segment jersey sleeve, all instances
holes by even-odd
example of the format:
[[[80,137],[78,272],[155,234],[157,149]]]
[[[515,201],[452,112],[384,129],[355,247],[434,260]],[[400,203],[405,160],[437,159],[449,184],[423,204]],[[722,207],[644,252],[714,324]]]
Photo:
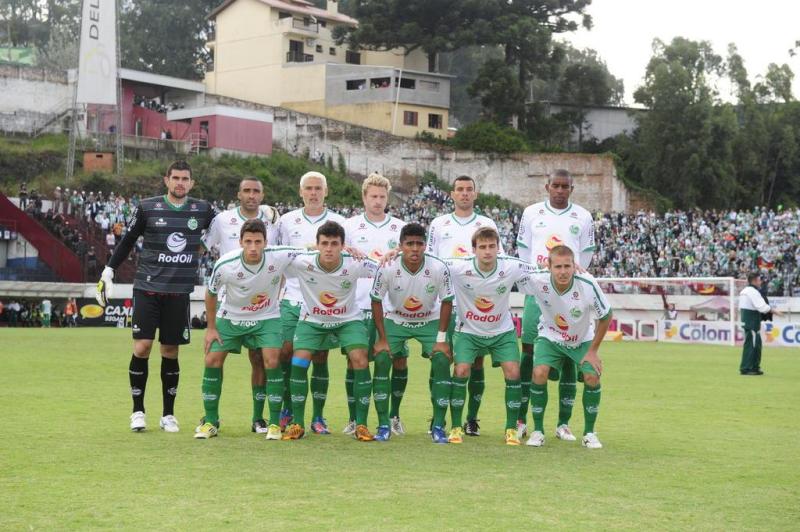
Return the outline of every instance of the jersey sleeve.
[[[426,252],[432,255],[436,256],[435,250],[436,244],[436,226],[435,222],[432,222],[429,228],[428,233],[426,249]]]
[[[359,267],[359,271],[358,278],[373,278],[378,270],[378,264],[374,261],[368,258],[362,260],[358,263]]]
[[[221,239],[221,233],[220,229],[221,225],[220,216],[215,216],[212,220],[210,225],[201,238],[202,244],[209,250],[220,245]]]
[[[771,308],[770,306],[764,299],[760,292],[754,288],[748,287],[753,289],[747,290],[746,294],[754,308],[759,312],[763,314],[770,312]]]
[[[597,282],[594,278],[589,278],[588,280],[593,291],[593,306],[595,318],[601,320],[610,317],[611,313],[611,307],[606,296],[602,291]]]
[[[527,295],[535,295],[535,285],[534,276],[541,271],[528,262],[522,261],[517,261],[516,276],[516,285],[519,291]]]
[[[221,212],[210,202],[206,202],[208,206],[209,212],[205,225],[202,229],[204,230],[208,230],[213,222]]]
[[[272,245],[280,245],[288,243],[288,239],[286,239],[284,235],[285,219],[285,215],[280,217],[275,225],[275,232],[274,230],[275,237],[275,241],[269,244]]]
[[[596,248],[595,241],[594,226],[594,222],[591,214],[587,214],[586,218],[581,229],[580,240],[580,263],[583,268],[588,268],[591,262],[592,257]]]
[[[531,238],[532,236],[530,214],[531,210],[526,208],[523,213],[520,223],[516,241],[517,247],[517,254],[519,258],[527,262],[531,261],[532,245]]]
[[[388,292],[388,286],[387,282],[389,277],[387,274],[387,267],[378,268],[370,293],[370,299],[377,301],[382,301]]]
[[[223,284],[224,280],[224,273],[225,265],[222,261],[218,261],[216,266],[213,269],[212,274],[209,279],[207,286],[209,293],[216,296]]]
[[[143,235],[147,227],[147,223],[144,211],[141,206],[137,206],[132,212],[130,221],[125,235],[115,249],[112,255],[107,262],[107,266],[115,270],[127,258],[134,246],[139,236]]]
[[[455,295],[453,287],[449,268],[444,264],[442,264],[441,271],[439,291],[439,297],[442,302],[451,301],[453,300]]]

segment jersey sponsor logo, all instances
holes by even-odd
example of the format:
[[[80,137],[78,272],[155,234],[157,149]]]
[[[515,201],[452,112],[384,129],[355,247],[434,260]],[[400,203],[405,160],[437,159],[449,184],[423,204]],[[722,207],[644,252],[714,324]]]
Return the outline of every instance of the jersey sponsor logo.
[[[558,328],[562,331],[566,331],[569,329],[569,325],[564,316],[560,314],[556,314],[555,319],[555,323]]]
[[[425,288],[425,292],[429,294],[433,294],[436,290],[436,287],[432,284],[427,284]]]
[[[167,239],[166,244],[169,250],[174,253],[180,253],[186,248],[187,244],[187,240],[182,232],[174,232],[169,235]]]
[[[485,297],[477,297],[474,301],[475,306],[480,312],[484,313],[488,313],[492,311],[495,306],[493,302],[489,299]]]
[[[465,315],[466,319],[481,322],[492,323],[500,321],[502,318],[501,314],[484,314],[482,315],[473,313],[471,310],[468,310]]]
[[[334,295],[329,292],[322,292],[319,296],[320,303],[324,306],[330,308],[335,306],[338,300]]]
[[[161,202],[157,202],[154,207],[156,208],[154,209],[161,209],[163,208],[163,204]]]
[[[577,220],[578,216],[577,212],[572,211],[574,212],[570,213],[570,217],[572,218],[576,218]]]
[[[384,256],[384,254],[381,250],[377,249],[373,249],[368,255],[371,259],[378,261]]]
[[[420,299],[415,296],[411,296],[406,298],[402,306],[407,310],[411,312],[415,312],[421,309],[423,305],[423,303]]]
[[[452,256],[455,257],[464,257],[470,255],[470,254],[469,250],[464,246],[462,245],[458,245],[453,248]]]
[[[548,251],[552,250],[555,246],[564,245],[564,241],[557,235],[553,234],[547,240],[545,246]]]
[[[345,280],[341,282],[341,288],[345,290],[349,290],[352,286],[352,284],[349,280]]]
[[[579,299],[579,293],[576,291],[575,290],[572,294],[572,299],[577,300]]]
[[[187,222],[187,227],[191,230],[196,230],[198,227],[198,222],[196,218],[195,217],[191,217]]]
[[[167,222],[162,218],[158,218],[154,225],[157,227],[167,226]]]
[[[190,210],[194,210],[192,211],[198,210],[198,208],[197,204],[193,203],[191,203],[190,206]]]
[[[573,318],[578,319],[583,315],[583,312],[578,308],[573,308],[570,310],[570,314]]]
[[[237,219],[234,217],[233,216],[230,220],[230,224],[232,225],[236,225],[237,223]]]
[[[294,223],[298,225],[302,223],[301,218],[297,217],[299,218],[295,218]]]
[[[507,287],[502,285],[497,287],[496,292],[498,295],[502,295],[507,292]]]
[[[167,263],[182,264],[188,264],[192,262],[193,258],[193,254],[184,254],[168,255],[163,252],[159,253],[157,258],[157,262]]]
[[[270,303],[270,299],[268,294],[262,293],[256,295],[252,297],[250,301],[250,305],[243,306],[240,310],[245,311],[254,312],[262,309],[267,307]]]
[[[578,226],[574,224],[570,226],[569,231],[574,235],[578,235],[578,234],[580,230],[579,226]]]

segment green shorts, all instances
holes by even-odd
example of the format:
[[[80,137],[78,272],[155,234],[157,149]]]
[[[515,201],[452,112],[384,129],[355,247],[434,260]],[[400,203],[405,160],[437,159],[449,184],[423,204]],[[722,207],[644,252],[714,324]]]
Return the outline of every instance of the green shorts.
[[[409,339],[415,339],[421,344],[423,357],[429,358],[438,333],[439,320],[434,320],[426,322],[412,323],[397,323],[390,319],[384,319],[384,325],[387,338],[392,356],[396,358],[406,358],[410,355],[406,344]],[[450,338],[448,334],[448,342]]]
[[[293,342],[295,332],[299,319],[301,303],[285,300],[281,300],[280,305],[280,321],[281,325],[283,342]],[[322,347],[317,348],[320,350],[328,350],[333,349],[339,346],[339,341],[335,334],[330,334],[322,343]]]
[[[359,348],[368,349],[368,337],[366,327],[361,319],[324,326],[318,323],[306,321],[298,321],[293,341],[295,351],[302,350],[313,352],[326,349],[331,335],[336,335],[343,350],[348,351]]]
[[[457,313],[454,307],[451,314],[450,323],[447,330],[447,341],[451,347],[451,351],[454,352],[454,338],[457,321]],[[482,357],[489,354],[488,350],[483,350],[485,351],[479,353],[478,356]],[[425,354],[422,355],[425,356]]]
[[[580,363],[591,346],[591,342],[586,342],[574,347],[569,347],[558,344],[544,337],[538,337],[535,342],[534,357],[534,367],[538,365],[546,365],[558,371],[559,375],[565,362],[569,360],[577,364],[581,374],[585,373],[593,375],[598,375],[588,362]],[[552,380],[552,370],[550,377]]]
[[[523,344],[529,344],[533,345],[538,335],[538,329],[539,319],[541,315],[541,310],[534,296],[526,295],[524,301],[521,340]]]
[[[456,332],[453,337],[454,353],[454,359],[456,364],[466,363],[472,365],[477,357],[491,354],[493,367],[497,367],[504,362],[520,362],[520,351],[515,331],[511,330],[495,336],[483,337],[463,332]]]
[[[210,347],[210,352],[219,352],[240,353],[242,346],[249,349],[268,348],[280,349],[282,344],[281,329],[281,323],[279,317],[265,320],[245,321],[230,320],[225,318],[217,318],[216,322],[222,346],[215,340]]]

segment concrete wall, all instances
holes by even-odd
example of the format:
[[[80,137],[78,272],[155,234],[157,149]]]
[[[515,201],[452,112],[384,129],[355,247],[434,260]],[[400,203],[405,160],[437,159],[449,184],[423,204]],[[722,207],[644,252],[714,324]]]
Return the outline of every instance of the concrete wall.
[[[73,85],[69,84],[66,71],[55,71],[22,66],[0,65],[0,131],[15,133],[29,133],[44,126],[63,113],[72,104]],[[60,131],[61,125],[58,121],[50,124],[47,130]]]

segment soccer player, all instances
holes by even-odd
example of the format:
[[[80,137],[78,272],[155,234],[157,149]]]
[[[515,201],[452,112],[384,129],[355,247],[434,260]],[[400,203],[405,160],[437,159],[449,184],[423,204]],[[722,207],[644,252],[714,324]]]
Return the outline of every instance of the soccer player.
[[[462,417],[468,379],[476,358],[491,354],[493,367],[502,367],[505,379],[505,395],[506,413],[505,442],[509,445],[519,445],[520,441],[516,434],[516,424],[521,394],[519,375],[519,348],[510,310],[510,292],[515,283],[522,288],[532,267],[521,260],[503,255],[498,256],[499,246],[499,233],[491,227],[481,227],[472,236],[473,257],[446,260],[453,282],[458,312],[453,340],[454,367],[450,405],[453,425],[448,439],[452,443],[463,443]]]
[[[359,251],[369,258],[378,261],[390,250],[397,247],[400,234],[405,222],[388,214],[387,209],[391,185],[388,179],[374,172],[362,182],[362,198],[364,205],[364,212],[345,221],[346,245]],[[373,380],[376,409],[380,413],[386,404],[387,410],[391,391],[392,405],[391,430],[397,435],[405,432],[399,417],[399,405],[405,390],[408,375],[407,358],[396,357],[393,361],[386,352],[376,359]],[[359,279],[357,286],[357,304],[361,310],[368,332],[370,350],[376,339],[376,330],[372,315],[372,309],[370,299],[371,279]],[[353,369],[349,363],[345,380],[349,412],[349,422],[343,431],[347,434],[352,434],[355,429],[355,401],[353,395]],[[386,363],[393,367],[391,382],[388,372],[384,374],[383,367]],[[381,440],[385,436],[380,426],[375,438]]]
[[[115,249],[101,275],[96,296],[101,306],[105,306],[112,295],[114,270],[128,257],[139,236],[143,236],[143,248],[140,254],[133,287],[132,333],[134,342],[133,353],[129,367],[129,376],[133,407],[130,423],[131,431],[142,431],[146,429],[144,397],[148,374],[148,361],[157,328],[162,360],[161,369],[163,412],[159,425],[166,432],[179,432],[179,424],[173,413],[180,372],[178,360],[179,346],[190,343],[189,295],[194,289],[198,263],[198,252],[202,234],[209,226],[216,212],[210,203],[187,196],[195,183],[189,163],[178,161],[170,165],[163,180],[167,189],[166,195],[143,199],[132,213],[127,232]]]
[[[372,386],[367,354],[368,342],[367,331],[356,301],[356,286],[358,279],[374,277],[378,264],[369,259],[357,260],[343,251],[345,236],[344,228],[336,222],[328,221],[320,226],[317,232],[317,251],[304,253],[298,256],[287,271],[287,277],[298,282],[303,299],[293,341],[294,353],[292,359],[290,386],[294,420],[286,429],[283,439],[290,440],[302,438],[305,433],[304,420],[305,404],[308,393],[307,373],[313,354],[330,334],[337,334],[342,349],[346,352],[354,371],[354,396],[356,404],[356,429],[353,436],[360,441],[373,441],[373,436],[366,426]]]
[[[228,353],[239,353],[242,345],[264,357],[261,363],[265,394],[269,399],[269,425],[266,431],[266,440],[281,440],[279,421],[283,394],[283,377],[279,362],[279,352],[283,342],[279,306],[279,298],[283,273],[301,250],[275,247],[267,248],[267,227],[261,219],[254,218],[243,222],[240,231],[240,247],[221,256],[216,263],[207,288],[205,300],[208,325],[205,337],[205,366],[202,389],[205,412],[204,422],[196,429],[194,438],[205,439],[216,436],[219,428],[219,405],[223,377],[222,368]],[[217,296],[224,288],[225,296],[218,308]]]
[[[572,176],[564,169],[553,172],[544,188],[548,194],[548,200],[531,205],[524,210],[517,237],[518,257],[544,269],[547,265],[549,250],[558,245],[567,245],[574,252],[577,265],[582,269],[588,269],[595,247],[593,218],[587,210],[570,202],[569,198],[574,188]],[[527,432],[528,395],[532,378],[534,346],[538,331],[538,322],[541,312],[533,296],[525,296],[522,331],[522,356],[520,368],[523,393],[518,424],[518,436],[521,440]],[[569,426],[576,394],[577,367],[567,360],[562,368],[559,386],[559,414],[556,432],[558,438],[567,441],[576,441]]]
[[[253,219],[261,220],[265,224],[266,232],[266,245],[277,242],[277,222],[279,216],[277,210],[268,205],[262,205],[264,194],[262,181],[255,177],[246,177],[240,181],[237,197],[240,203],[239,207],[222,212],[215,217],[203,238],[203,243],[207,249],[217,248],[221,256],[240,248],[241,229],[246,221]],[[266,433],[268,429],[263,416],[264,404],[266,399],[264,363],[260,349],[249,349],[249,358],[251,366],[251,382],[253,402],[253,410],[251,430],[257,433]],[[224,299],[225,295],[223,291],[220,295],[220,300]]]
[[[431,388],[431,396],[434,412],[431,434],[434,443],[449,443],[443,428],[451,393],[450,366],[451,355],[447,336],[452,310],[453,292],[448,268],[443,261],[424,252],[426,244],[426,231],[421,225],[413,223],[403,227],[400,233],[400,260],[379,269],[370,293],[372,300],[372,314],[379,338],[374,345],[375,358],[374,377],[375,401],[379,422],[376,440],[385,441],[390,438],[388,405],[377,398],[379,391],[378,383],[380,378],[387,380],[391,363],[387,358],[407,358],[406,342],[413,338],[421,343],[423,356],[431,359],[433,384]]]
[[[463,174],[455,179],[451,196],[455,206],[454,212],[437,217],[430,224],[426,252],[440,258],[463,257],[472,255],[472,237],[475,231],[484,227],[489,227],[497,231],[497,227],[494,221],[487,217],[473,212],[478,193],[474,179]],[[466,422],[463,428],[466,435],[479,436],[480,430],[477,417],[485,387],[483,363],[483,354],[479,354],[470,373],[469,386],[469,396]],[[455,325],[455,314],[454,312],[451,333]],[[499,253],[503,253],[503,246],[499,243]],[[456,308],[459,300],[456,299]]]
[[[534,421],[534,430],[527,442],[528,446],[541,447],[545,442],[543,420],[548,399],[547,380],[551,370],[561,371],[565,364],[577,364],[584,384],[582,400],[585,419],[583,446],[592,449],[603,448],[594,429],[601,396],[600,376],[602,372],[602,363],[597,352],[610,324],[611,309],[605,296],[592,275],[576,273],[575,254],[570,247],[563,245],[553,246],[548,255],[549,271],[540,271],[531,275],[524,292],[534,295],[541,310],[538,335],[535,341],[533,379],[531,387],[531,409]],[[594,319],[598,323],[593,327]]]
[[[300,180],[300,193],[305,207],[288,212],[279,218],[277,232],[279,245],[311,249],[315,245],[318,229],[329,220],[342,225],[346,222],[342,216],[328,210],[324,203],[328,192],[326,177],[322,173],[312,171],[303,175]],[[294,350],[293,340],[303,298],[297,279],[287,278],[281,305],[281,317],[284,343],[281,354],[281,363],[284,374],[285,394],[281,425],[283,429],[292,419],[292,404],[289,391],[290,387],[291,362]],[[337,345],[331,336],[314,349],[313,366],[311,378],[311,390],[313,401],[313,412],[311,428],[315,433],[330,434],[323,412],[327,396],[329,373],[327,359],[329,349]]]

